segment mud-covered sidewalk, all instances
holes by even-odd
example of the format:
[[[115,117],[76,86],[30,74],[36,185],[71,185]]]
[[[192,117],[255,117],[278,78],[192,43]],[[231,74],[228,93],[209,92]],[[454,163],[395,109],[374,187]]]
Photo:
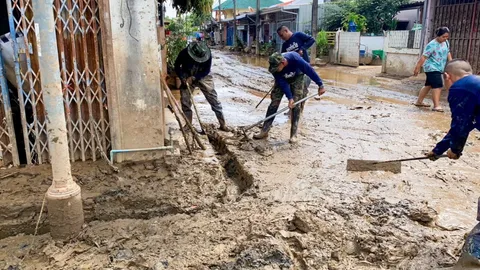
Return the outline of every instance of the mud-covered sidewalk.
[[[0,240],[0,268],[5,269],[386,269],[439,269],[452,267],[458,257],[464,235],[475,225],[476,203],[480,190],[476,181],[480,176],[480,146],[478,134],[473,132],[461,160],[416,161],[403,164],[401,175],[384,172],[346,172],[347,158],[381,160],[420,156],[427,151],[445,134],[449,126],[449,113],[440,114],[411,106],[419,82],[408,80],[401,81],[369,76],[361,69],[325,67],[317,70],[327,83],[327,93],[321,101],[312,100],[308,102],[303,115],[299,144],[288,145],[289,124],[288,116],[282,115],[276,119],[269,138],[263,142],[245,141],[235,134],[209,130],[209,139],[216,152],[198,152],[193,156],[168,156],[159,161],[121,165],[118,174],[100,162],[74,165],[74,174],[82,187],[88,223],[80,236],[65,245],[53,242],[47,233],[35,237],[22,234]],[[263,94],[270,89],[273,79],[266,69],[264,60],[240,57],[214,50],[213,72],[218,93],[230,126],[241,126],[251,124],[264,117],[269,99],[255,109]],[[48,168],[39,167],[32,169],[20,169],[16,176],[0,180],[2,216],[12,220],[21,219],[18,224],[3,224],[1,235],[8,236],[10,231],[31,233],[40,212],[42,197],[49,183]],[[215,117],[202,95],[196,95],[203,122],[215,123]]]

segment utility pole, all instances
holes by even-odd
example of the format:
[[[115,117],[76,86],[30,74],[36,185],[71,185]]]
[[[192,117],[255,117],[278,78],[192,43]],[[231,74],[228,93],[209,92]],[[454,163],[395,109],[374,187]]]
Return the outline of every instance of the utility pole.
[[[312,17],[311,28],[312,36],[316,41],[316,38],[318,30],[318,0],[313,0],[312,7]],[[312,65],[315,64],[316,56],[316,42],[311,48],[310,62]]]
[[[48,213],[48,218],[50,225],[50,229],[52,238],[65,240],[77,234],[81,231],[84,220],[83,209],[81,195],[81,188],[73,180],[71,173],[65,116],[57,48],[54,19],[52,10],[53,0],[37,0],[33,2],[33,8],[35,15],[35,27],[37,35],[37,48],[41,73],[41,82],[47,122],[47,132],[49,151],[52,170],[53,181],[46,194]]]
[[[221,0],[218,0],[218,4],[219,20],[219,26],[220,40],[220,44],[222,47],[223,43],[222,26],[221,22],[222,20],[221,15],[222,17],[221,8]]]
[[[256,3],[256,40],[256,55],[258,56],[260,53],[260,41],[259,43],[260,37],[260,0],[257,0]]]
[[[236,0],[233,0],[233,6],[234,26],[233,42],[233,46],[236,47],[237,39],[237,28],[236,11]]]

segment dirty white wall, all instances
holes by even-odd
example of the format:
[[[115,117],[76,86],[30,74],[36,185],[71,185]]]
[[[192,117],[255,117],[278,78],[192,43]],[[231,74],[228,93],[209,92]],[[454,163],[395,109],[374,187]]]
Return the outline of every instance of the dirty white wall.
[[[337,32],[338,52],[338,56],[337,63],[339,64],[351,66],[359,66],[359,58],[360,36],[360,32]]]
[[[387,32],[384,49],[385,55],[382,66],[382,72],[396,76],[412,76],[419,57],[420,52],[421,30],[413,32],[411,31],[391,31]]]
[[[109,0],[111,31],[111,47],[107,58],[110,72],[114,72],[114,85],[107,86],[111,93],[110,110],[116,110],[111,119],[114,123],[112,133],[113,149],[151,148],[164,145],[164,133],[165,133],[162,98],[160,86],[160,48],[158,43],[156,26],[157,6],[156,0],[128,1],[130,12],[125,6],[125,2],[121,6],[121,0]],[[128,159],[140,160],[153,158],[153,155],[161,153],[145,152],[135,154],[118,155],[117,161]]]
[[[360,39],[360,44],[363,45],[365,45],[367,48],[367,52],[371,54],[373,50],[383,50],[384,46],[385,37],[381,36],[361,36]],[[365,47],[361,46],[361,49],[365,49],[363,48]]]
[[[396,76],[412,76],[415,67],[419,58],[419,49],[387,49],[387,55],[384,61],[385,69],[385,73]]]

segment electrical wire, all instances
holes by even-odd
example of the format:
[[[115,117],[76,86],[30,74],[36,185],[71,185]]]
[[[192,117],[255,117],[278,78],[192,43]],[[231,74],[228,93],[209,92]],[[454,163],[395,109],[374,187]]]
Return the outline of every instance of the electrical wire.
[[[127,9],[129,13],[130,20],[129,25],[129,34],[132,38],[138,42],[139,42],[139,40],[131,34],[132,22],[132,18],[131,11],[130,9],[128,0],[124,0],[126,1]]]
[[[131,38],[133,38],[135,41],[139,42],[139,39],[138,39],[132,35],[131,31],[132,27],[132,16],[131,11],[128,0],[125,0],[127,8],[129,15],[129,28],[128,32]],[[121,18],[122,22],[120,24],[120,28],[123,28],[125,25],[125,20],[123,16],[123,3],[124,1],[122,0],[121,3],[121,10],[120,15],[121,13]]]

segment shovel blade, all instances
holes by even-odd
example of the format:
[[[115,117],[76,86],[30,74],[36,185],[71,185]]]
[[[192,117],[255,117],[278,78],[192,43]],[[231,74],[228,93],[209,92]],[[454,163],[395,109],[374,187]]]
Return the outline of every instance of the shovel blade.
[[[347,162],[347,171],[358,171],[356,172],[363,171],[389,171],[396,174],[401,173],[401,162],[397,161],[393,162],[380,162],[377,160],[362,160],[348,159]]]

